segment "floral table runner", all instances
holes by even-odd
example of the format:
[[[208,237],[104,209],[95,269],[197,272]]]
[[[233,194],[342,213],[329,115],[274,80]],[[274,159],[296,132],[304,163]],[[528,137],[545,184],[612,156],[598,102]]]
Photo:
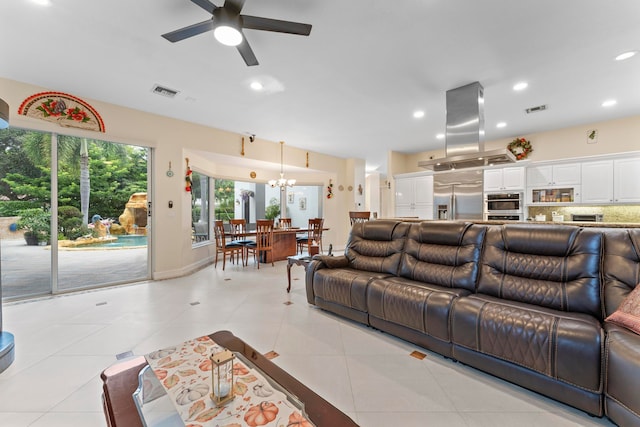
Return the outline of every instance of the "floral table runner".
[[[262,373],[237,358],[234,363],[235,386],[234,384],[235,399],[223,406],[217,408],[210,397],[212,382],[212,367],[209,355],[225,350],[206,335],[183,343],[179,345],[155,351],[144,356],[174,404],[186,427],[256,427],[261,426],[294,427],[312,427],[313,425],[287,397],[283,392],[273,387]]]

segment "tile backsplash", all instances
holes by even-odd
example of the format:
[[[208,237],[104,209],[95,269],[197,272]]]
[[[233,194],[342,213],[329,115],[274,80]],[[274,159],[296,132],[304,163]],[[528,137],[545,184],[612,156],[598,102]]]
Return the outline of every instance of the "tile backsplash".
[[[640,223],[640,205],[608,205],[606,206],[529,206],[527,218],[535,218],[536,215],[545,215],[547,221],[552,221],[552,211],[564,216],[564,221],[571,221],[571,214],[603,214],[603,222],[614,223]]]

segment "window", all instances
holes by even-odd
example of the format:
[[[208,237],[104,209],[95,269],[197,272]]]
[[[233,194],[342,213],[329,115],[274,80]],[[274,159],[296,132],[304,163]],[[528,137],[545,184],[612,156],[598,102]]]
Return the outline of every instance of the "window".
[[[196,244],[210,240],[210,219],[209,206],[210,194],[209,190],[210,186],[209,183],[210,177],[193,170],[192,175],[191,202],[192,220],[192,243]]]

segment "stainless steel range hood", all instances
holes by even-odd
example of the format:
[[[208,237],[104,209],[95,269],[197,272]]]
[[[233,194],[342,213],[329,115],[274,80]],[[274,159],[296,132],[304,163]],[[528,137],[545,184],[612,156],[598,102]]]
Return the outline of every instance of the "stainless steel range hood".
[[[487,151],[484,150],[484,104],[483,87],[479,82],[475,82],[446,92],[446,132],[445,153],[446,157],[418,162],[419,167],[436,171],[446,171],[464,168],[477,167],[516,162],[515,156],[507,148]]]

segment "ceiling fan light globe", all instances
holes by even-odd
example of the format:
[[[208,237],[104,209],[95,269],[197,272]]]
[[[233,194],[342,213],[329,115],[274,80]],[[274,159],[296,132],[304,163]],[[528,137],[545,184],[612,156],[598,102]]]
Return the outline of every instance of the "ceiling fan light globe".
[[[243,37],[241,33],[237,29],[226,25],[222,25],[215,28],[214,33],[214,37],[222,44],[229,46],[238,46],[243,41]]]

